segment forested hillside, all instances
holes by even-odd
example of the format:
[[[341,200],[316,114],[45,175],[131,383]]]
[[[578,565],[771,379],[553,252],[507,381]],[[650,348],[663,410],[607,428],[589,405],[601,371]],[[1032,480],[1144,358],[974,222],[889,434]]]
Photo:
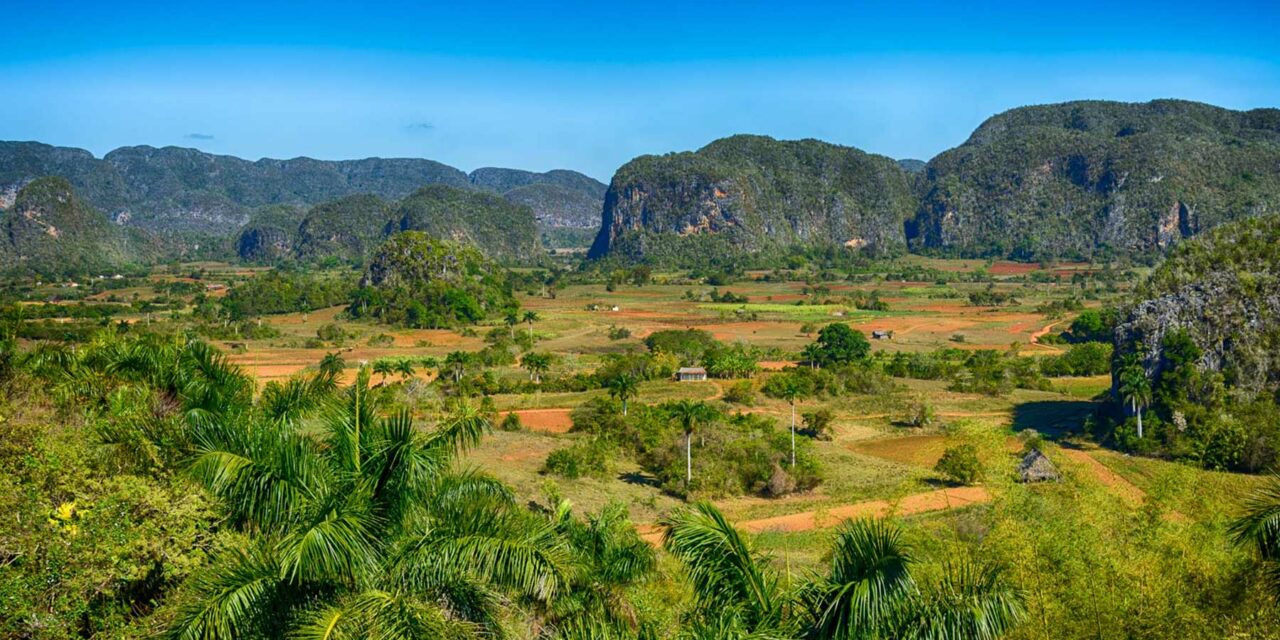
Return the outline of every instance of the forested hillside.
[[[606,195],[601,230],[590,252],[593,257],[612,255],[633,259],[699,261],[802,244],[840,245],[882,254],[904,248],[902,224],[915,208],[908,173],[891,159],[815,140],[781,141],[766,137],[742,135],[716,141],[697,151],[636,158],[617,171]]]
[[[31,270],[48,274],[69,274],[116,269],[131,263],[143,263],[155,259],[157,249],[148,239],[115,226],[106,217],[79,198],[68,181],[57,177],[44,177],[29,183],[16,193],[11,207],[0,213],[0,268],[6,271],[14,269]]]
[[[85,200],[117,222],[160,232],[190,231],[227,236],[250,221],[254,210],[271,205],[310,206],[353,194],[372,194],[387,199],[403,198],[423,186],[439,185],[504,194],[512,190],[543,184],[554,188],[540,195],[514,194],[511,201],[532,206],[548,226],[595,226],[605,185],[580,173],[564,170],[537,173],[511,169],[483,168],[469,174],[439,162],[413,158],[370,158],[358,160],[328,161],[308,158],[248,160],[186,148],[137,146],[116,149],[99,160],[87,151],[32,142],[0,142],[0,209],[11,200],[25,183],[42,176],[55,175],[68,179]]]
[[[1242,112],[1186,101],[1160,100],[1147,103],[1084,101],[1013,109],[985,121],[963,145],[939,155],[928,163],[919,210],[906,227],[912,249],[966,256],[1000,256],[1020,259],[1077,258],[1124,254],[1148,259],[1183,239],[1231,220],[1280,210],[1280,110],[1264,109]]]
[[[512,203],[496,195],[442,186],[428,186],[401,200],[389,202],[371,194],[345,197],[304,210],[281,205],[258,210],[241,232],[237,244],[238,255],[245,260],[270,261],[282,259],[319,260],[331,257],[344,261],[362,261],[388,236],[399,231],[424,231],[436,237],[476,246],[489,257],[507,262],[536,260],[541,252],[537,225],[530,207]]]

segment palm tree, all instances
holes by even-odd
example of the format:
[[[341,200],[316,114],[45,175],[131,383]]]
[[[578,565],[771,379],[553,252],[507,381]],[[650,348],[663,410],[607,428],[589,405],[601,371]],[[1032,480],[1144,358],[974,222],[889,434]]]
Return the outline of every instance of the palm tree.
[[[1273,475],[1270,482],[1258,489],[1246,502],[1244,515],[1231,524],[1230,531],[1237,544],[1249,545],[1254,548],[1263,565],[1273,593],[1280,595],[1280,475]]]
[[[462,351],[449,352],[445,359],[443,371],[450,374],[456,384],[460,382],[473,358],[472,354]]]
[[[837,533],[827,575],[813,578],[792,594],[785,593],[764,557],[710,504],[700,503],[679,510],[665,519],[664,547],[685,565],[696,595],[693,626],[713,625],[719,630],[730,630],[733,637],[803,637],[816,639],[897,638],[990,640],[999,637],[1025,619],[1022,594],[1008,585],[998,570],[966,564],[949,565],[940,581],[922,588],[910,575],[914,560],[896,525],[871,519],[846,522]]]
[[[703,401],[682,400],[667,403],[663,406],[681,426],[686,439],[686,489],[691,488],[692,478],[691,451],[691,438],[698,424],[713,420],[717,415],[714,409]]]
[[[515,313],[507,313],[504,318],[504,322],[509,329],[512,341],[516,340],[515,339],[514,327],[520,322],[520,318]]]
[[[566,585],[569,555],[553,526],[518,506],[506,487],[481,475],[453,471],[452,463],[458,452],[477,443],[489,424],[474,408],[460,404],[428,435],[417,430],[407,411],[381,419],[368,388],[369,369],[363,369],[342,405],[327,413],[323,433],[312,436],[288,425],[267,425],[241,420],[211,422],[197,430],[198,449],[189,473],[223,502],[230,525],[249,534],[247,548],[222,551],[191,579],[197,596],[179,610],[169,634],[174,638],[298,637],[303,638],[376,637],[380,638],[473,637],[498,632],[503,589],[534,602],[549,603]]]
[[[528,326],[528,334],[531,346],[533,342],[533,324],[541,319],[537,313],[533,311],[526,311],[523,315],[522,319]]]
[[[770,377],[763,388],[765,394],[775,398],[786,400],[790,405],[791,412],[790,419],[791,447],[791,468],[796,466],[796,406],[799,399],[808,395],[812,392],[812,385],[808,378],[804,378],[790,373],[782,373]]]
[[[1124,401],[1130,404],[1131,409],[1137,417],[1137,434],[1139,439],[1143,438],[1142,410],[1151,401],[1152,389],[1144,367],[1139,356],[1135,353],[1125,355],[1118,371],[1119,386],[1118,390]]]
[[[317,379],[327,381],[324,385],[331,391],[335,389],[342,373],[345,369],[345,362],[339,353],[327,353],[319,362],[318,367],[321,377]]]
[[[544,353],[526,353],[523,357],[521,361],[522,366],[530,372],[530,380],[540,384],[541,378],[541,374],[549,370],[551,363],[551,355]]]
[[[804,359],[809,365],[811,369],[816,369],[820,368],[820,363],[822,348],[818,343],[814,342],[805,346],[801,354]]]
[[[767,570],[767,557],[754,550],[749,541],[727,521],[719,510],[709,503],[701,502],[676,511],[660,522],[664,528],[663,547],[685,565],[696,597],[694,624],[727,627],[738,631],[734,635],[721,637],[740,637],[759,632],[774,631],[786,638],[785,598],[776,576]]]
[[[393,362],[387,359],[380,359],[373,362],[372,369],[373,373],[381,376],[381,384],[386,384],[387,377],[393,373],[395,368]]]
[[[413,363],[407,359],[402,359],[397,361],[394,368],[396,373],[406,380],[412,377],[415,373],[415,369]]]
[[[625,505],[612,501],[600,511],[581,520],[572,517],[568,501],[561,501],[553,515],[557,530],[567,542],[576,567],[568,589],[552,606],[548,622],[557,629],[560,638],[579,638],[588,639],[621,637],[634,638],[637,612],[627,596],[627,589],[643,580],[656,570],[656,551],[641,538],[628,518]]]
[[[606,386],[609,390],[610,396],[619,399],[622,405],[624,418],[628,414],[628,400],[635,397],[638,392],[638,381],[636,377],[630,374],[623,373],[612,377],[606,381]]]

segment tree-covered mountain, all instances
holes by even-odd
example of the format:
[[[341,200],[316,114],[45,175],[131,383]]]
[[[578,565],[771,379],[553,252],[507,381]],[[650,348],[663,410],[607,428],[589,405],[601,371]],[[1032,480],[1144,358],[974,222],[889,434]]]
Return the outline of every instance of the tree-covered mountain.
[[[470,174],[432,160],[405,158],[326,161],[307,158],[248,160],[186,148],[137,146],[117,149],[98,159],[85,150],[50,146],[35,142],[0,142],[0,207],[12,200],[23,185],[43,175],[64,176],[85,200],[117,222],[160,232],[190,231],[229,236],[249,222],[255,210],[274,205],[309,206],[356,194],[371,194],[386,199],[400,199],[427,185],[442,185],[501,194],[535,185],[557,186],[548,194],[515,194],[512,201],[535,206],[535,212],[551,226],[595,226],[605,186],[585,175],[565,170],[537,173],[508,169],[484,168]]]
[[[20,269],[52,274],[77,273],[115,269],[127,264],[145,262],[154,259],[156,248],[142,236],[132,234],[112,224],[105,216],[78,197],[69,181],[59,177],[43,177],[30,182],[14,194],[11,206],[0,212],[0,263],[6,269]]]
[[[904,247],[903,222],[915,209],[909,174],[892,159],[816,140],[780,141],[768,137],[740,135],[715,141],[697,151],[635,158],[617,171],[606,195],[601,228],[590,254],[593,258],[611,254],[624,258],[687,261],[763,251],[793,245],[841,245],[876,252],[893,251]]]
[[[305,216],[297,230],[294,251],[295,256],[302,259],[336,256],[350,261],[370,254],[382,239],[391,221],[391,203],[375,195],[363,194],[350,196],[315,206]]]
[[[1280,110],[1233,111],[1194,102],[1162,100],[1145,103],[1085,101],[1013,109],[988,119],[961,145],[930,160],[923,180],[921,206],[906,228],[912,248],[969,256],[1008,256],[1021,259],[1087,257],[1116,253],[1151,256],[1183,239],[1227,221],[1280,210]]]
[[[512,203],[499,196],[436,185],[422,188],[399,202],[393,211],[394,231],[424,231],[435,237],[473,245],[477,247],[490,258],[505,261],[531,260],[537,257],[541,250],[536,220],[530,207]]]
[[[1196,459],[1207,466],[1261,470],[1280,462],[1280,408],[1276,404],[1280,383],[1280,213],[1227,224],[1175,248],[1137,291],[1140,301],[1124,312],[1115,331],[1115,391],[1128,405],[1149,406],[1143,443],[1128,433],[1129,445]]]
[[[306,212],[305,208],[294,205],[271,205],[254,211],[250,216],[250,220],[241,231],[236,240],[236,253],[243,258],[251,260],[266,261],[287,257],[291,254],[298,234],[298,227]]]
[[[399,201],[388,201],[373,195],[357,195],[341,198],[301,211],[283,205],[258,210],[240,233],[236,248],[241,259],[269,261],[288,257],[303,261],[335,257],[349,262],[366,259],[389,235],[401,231],[424,231],[435,237],[475,246],[490,258],[506,262],[524,262],[536,259],[541,253],[538,228],[533,212],[529,207],[513,203],[498,195],[437,185],[422,188]]]

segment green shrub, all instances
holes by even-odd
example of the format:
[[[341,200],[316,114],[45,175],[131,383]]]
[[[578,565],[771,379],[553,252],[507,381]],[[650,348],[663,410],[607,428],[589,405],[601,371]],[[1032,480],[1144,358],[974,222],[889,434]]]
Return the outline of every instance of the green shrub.
[[[725,402],[746,406],[750,406],[754,404],[756,399],[756,394],[754,384],[748,380],[742,380],[731,385],[725,392],[723,398]]]
[[[512,411],[504,415],[499,425],[500,430],[509,432],[516,431],[520,431],[523,427],[520,417],[516,412]]]
[[[971,485],[979,481],[982,476],[982,470],[976,446],[971,444],[964,444],[946,449],[935,467],[935,471],[939,472],[958,484]]]
[[[576,479],[584,476],[599,477],[607,476],[612,471],[612,462],[617,450],[606,438],[595,437],[588,440],[578,441],[571,445],[551,452],[545,460],[541,473],[557,475],[569,479]]]

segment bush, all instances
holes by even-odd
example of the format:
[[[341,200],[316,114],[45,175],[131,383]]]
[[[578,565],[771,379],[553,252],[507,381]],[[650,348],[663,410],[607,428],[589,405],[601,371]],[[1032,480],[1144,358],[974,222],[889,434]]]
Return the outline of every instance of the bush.
[[[750,406],[754,404],[756,399],[755,389],[753,383],[747,380],[742,380],[730,386],[725,392],[723,398],[725,402],[746,406]]]
[[[500,430],[509,432],[516,431],[520,431],[523,427],[522,423],[519,416],[516,412],[512,411],[507,413],[502,419],[498,426]]]
[[[610,326],[608,333],[609,339],[614,341],[626,339],[630,338],[632,334],[630,330],[624,327]]]
[[[936,413],[932,405],[925,398],[916,398],[910,404],[905,418],[904,423],[910,426],[920,428],[931,426],[936,422]]]
[[[381,347],[392,346],[394,343],[394,336],[381,333],[369,338],[366,345],[373,347]]]
[[[318,328],[316,334],[318,339],[329,342],[340,342],[346,339],[348,336],[347,332],[339,325],[335,323],[327,323]]]
[[[828,441],[832,439],[831,429],[834,419],[834,413],[828,409],[824,408],[802,414],[804,427],[800,432],[818,440]]]
[[[610,473],[616,448],[605,438],[596,437],[591,439],[577,442],[567,447],[550,452],[540,473],[557,475],[569,479],[576,479],[584,476],[603,477]]]
[[[976,445],[964,444],[946,449],[941,458],[935,466],[935,471],[945,475],[956,483],[964,485],[971,485],[979,481],[982,475],[981,463],[978,458]]]

